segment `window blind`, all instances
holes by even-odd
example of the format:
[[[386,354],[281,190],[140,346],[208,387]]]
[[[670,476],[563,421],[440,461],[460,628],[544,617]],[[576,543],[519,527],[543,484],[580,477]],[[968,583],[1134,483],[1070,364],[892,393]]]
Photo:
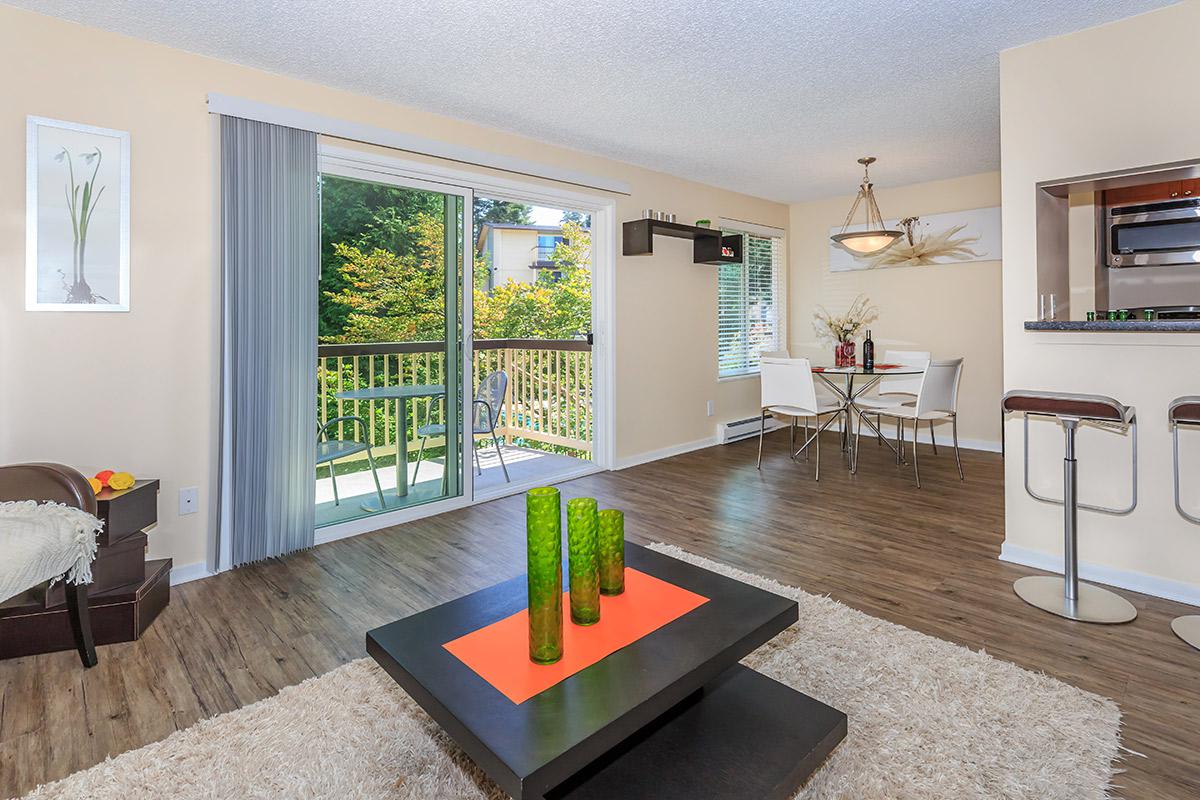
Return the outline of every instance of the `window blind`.
[[[743,257],[741,263],[720,264],[718,279],[718,360],[720,378],[758,373],[761,353],[782,349],[782,295],[783,289],[782,238],[761,236],[729,228],[724,232],[744,235]]]

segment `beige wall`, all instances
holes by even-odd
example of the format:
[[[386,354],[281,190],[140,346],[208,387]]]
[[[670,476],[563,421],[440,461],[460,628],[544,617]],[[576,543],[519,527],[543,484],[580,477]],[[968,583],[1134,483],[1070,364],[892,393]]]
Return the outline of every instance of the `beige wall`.
[[[960,438],[969,446],[998,449],[1001,436],[998,409],[1001,381],[1000,298],[1001,286],[1000,261],[831,273],[829,269],[829,228],[841,225],[854,196],[846,196],[790,206],[789,349],[793,355],[829,361],[831,356],[830,346],[817,340],[811,321],[818,304],[837,314],[845,310],[861,292],[879,306],[879,319],[871,325],[879,361],[886,350],[929,350],[935,358],[964,357],[964,370],[960,391]],[[999,173],[993,172],[948,180],[877,190],[880,205],[889,218],[989,207],[1000,204]]]
[[[1200,86],[1178,71],[1200,28],[1200,4],[1194,0],[1130,19],[1004,52],[1001,57],[1002,161],[1004,240],[1004,387],[1100,393],[1136,406],[1140,423],[1140,506],[1123,518],[1080,511],[1080,557],[1109,581],[1200,600],[1200,528],[1181,519],[1172,507],[1170,438],[1165,415],[1171,397],[1200,393],[1200,334],[1079,333],[1067,334],[1025,332],[1022,322],[1036,317],[1035,183],[1200,158]],[[1014,418],[1007,426],[1006,499],[1006,552],[1024,558],[1029,552],[1062,558],[1062,508],[1028,499],[1022,488],[1020,422]],[[1128,498],[1128,442],[1091,429],[1080,433],[1080,500],[1089,503],[1118,504]],[[1052,424],[1040,423],[1031,444],[1035,482],[1039,490],[1061,492],[1062,435]],[[1200,458],[1190,464],[1191,503],[1200,495]],[[1106,70],[1114,53],[1137,70]],[[1121,98],[1120,118],[1134,124],[1112,124],[1113,97]]]
[[[151,538],[154,556],[172,556],[180,566],[203,561],[212,518],[217,423],[219,286],[215,128],[204,104],[208,91],[240,96],[620,179],[632,185],[633,195],[616,197],[617,222],[637,217],[643,207],[671,209],[682,219],[733,217],[784,227],[787,207],[466,123],[0,6],[0,71],[5,75],[0,112],[0,359],[6,379],[0,407],[0,460],[53,459],[89,470],[112,466],[163,479],[159,529]],[[691,264],[690,242],[660,238],[653,257],[616,259],[616,455],[619,461],[711,438],[715,419],[706,417],[705,399],[716,401],[718,418],[755,413],[758,387],[750,382],[718,383],[716,357],[716,268]],[[30,113],[132,132],[131,311],[126,314],[27,313],[23,310],[25,117]],[[201,486],[201,513],[186,517],[176,516],[178,488]]]

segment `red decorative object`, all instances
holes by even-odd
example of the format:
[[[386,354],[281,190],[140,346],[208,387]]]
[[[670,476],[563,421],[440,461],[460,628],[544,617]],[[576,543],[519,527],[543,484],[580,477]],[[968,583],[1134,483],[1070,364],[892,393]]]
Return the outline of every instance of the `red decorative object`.
[[[847,367],[856,365],[856,345],[854,341],[844,341],[837,344],[835,350],[835,367]]]

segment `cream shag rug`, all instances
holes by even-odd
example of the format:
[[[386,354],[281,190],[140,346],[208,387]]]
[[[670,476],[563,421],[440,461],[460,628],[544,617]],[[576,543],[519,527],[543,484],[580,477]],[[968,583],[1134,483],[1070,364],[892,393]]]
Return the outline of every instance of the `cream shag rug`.
[[[1007,798],[1090,800],[1108,797],[1119,748],[1120,711],[1113,701],[974,651],[869,616],[826,597],[809,594],[666,546],[653,549],[798,600],[801,621],[747,658],[745,664],[848,713],[849,735],[798,796],[804,800],[865,800]],[[136,797],[209,798],[370,798],[472,799],[504,797],[371,659],[360,659],[247,707],[206,720],[164,740],[121,755],[34,792],[30,798],[86,798],[96,800]]]

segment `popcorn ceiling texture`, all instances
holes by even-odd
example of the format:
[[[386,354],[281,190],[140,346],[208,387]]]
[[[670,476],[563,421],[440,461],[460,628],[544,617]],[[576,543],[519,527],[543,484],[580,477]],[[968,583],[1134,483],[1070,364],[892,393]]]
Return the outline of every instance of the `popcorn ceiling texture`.
[[[769,199],[792,202],[848,193],[860,175],[854,159],[867,153],[881,157],[874,176],[881,187],[990,171],[999,168],[999,51],[1172,4],[1166,0],[1007,0],[1003,3],[954,0],[759,0],[753,3],[724,0],[606,0],[595,4],[552,0],[415,0],[211,0],[201,3],[149,0],[5,0],[17,6],[215,57],[481,124]]]
[[[795,800],[1102,800],[1109,797],[1119,746],[1120,711],[1113,701],[972,650],[869,616],[826,597],[814,595],[695,556],[672,546],[653,544],[653,549],[798,600],[801,620],[745,659],[747,665],[845,711],[849,718],[849,734]],[[33,792],[27,800],[115,800],[133,797],[208,798],[329,798],[437,800],[500,800],[505,796],[371,659],[360,659],[247,707],[200,722],[161,741],[121,755]]]

